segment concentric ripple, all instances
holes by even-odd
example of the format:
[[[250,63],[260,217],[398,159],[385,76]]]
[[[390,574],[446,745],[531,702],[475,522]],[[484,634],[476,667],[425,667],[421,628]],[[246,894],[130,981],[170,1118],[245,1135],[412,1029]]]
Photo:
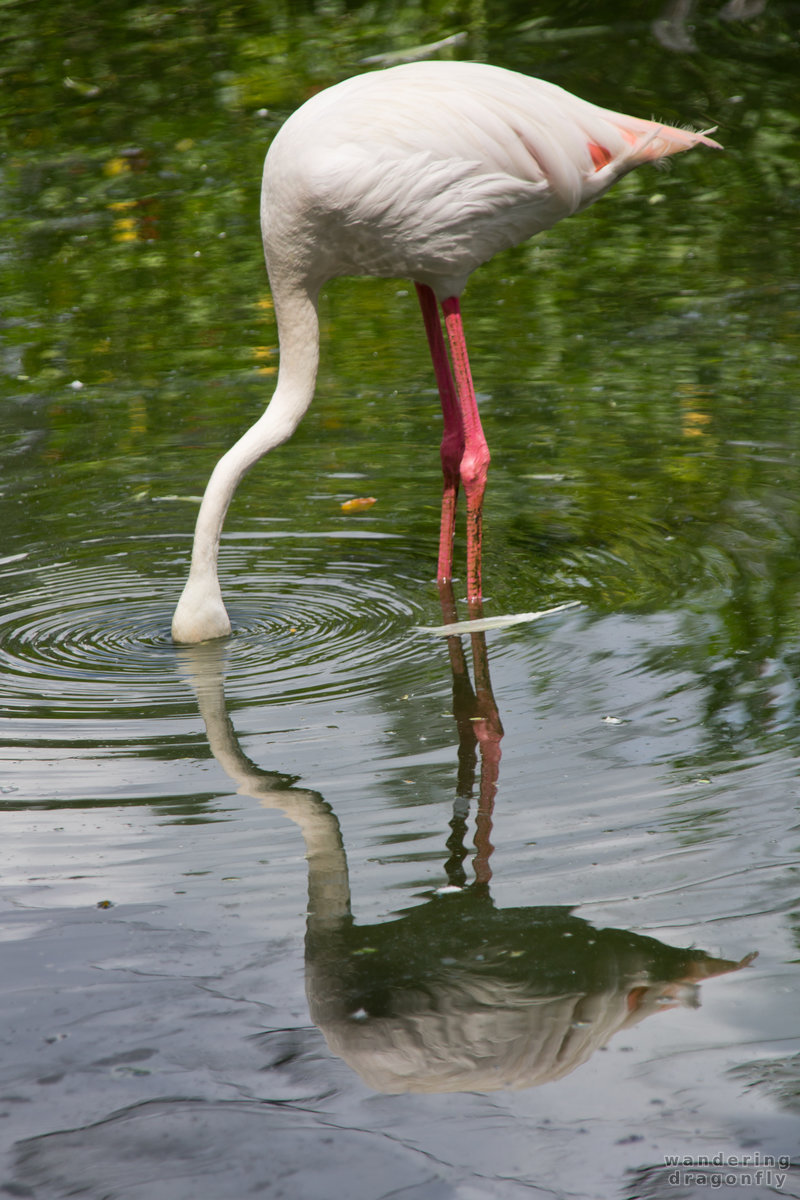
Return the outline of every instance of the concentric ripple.
[[[416,627],[423,612],[430,612],[433,599],[418,581],[393,575],[391,571],[362,561],[336,559],[304,546],[254,571],[247,550],[230,552],[225,567],[235,585],[223,583],[234,630],[225,675],[228,694],[247,694],[252,689],[261,697],[327,699],[340,695],[367,694],[385,687],[388,679],[403,663],[424,662],[430,657],[430,640],[420,637]]]
[[[2,575],[4,596],[0,603],[0,706],[3,716],[49,722],[65,719],[92,722],[100,739],[105,722],[183,717],[196,710],[186,683],[186,652],[173,647],[168,626],[186,567],[172,564],[184,556],[170,555],[167,576],[162,543],[152,540],[123,549],[93,544],[78,546],[71,561],[33,567],[28,558],[6,562]],[[430,598],[417,580],[404,579],[363,560],[357,550],[345,560],[330,543],[283,540],[265,564],[263,550],[244,543],[223,547],[220,575],[235,631],[224,647],[227,695],[258,697],[260,701],[322,698],[377,690],[401,662],[422,661],[430,654],[430,642],[415,633],[415,626],[431,615]],[[149,576],[140,568],[151,561],[162,574]]]

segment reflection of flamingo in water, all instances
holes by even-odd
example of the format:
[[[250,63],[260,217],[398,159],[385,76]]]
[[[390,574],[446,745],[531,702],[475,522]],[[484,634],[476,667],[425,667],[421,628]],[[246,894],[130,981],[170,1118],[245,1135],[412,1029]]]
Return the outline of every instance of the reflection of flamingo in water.
[[[183,652],[214,756],[243,793],[285,813],[302,831],[308,864],[308,911],[306,945],[306,986],[311,1015],[331,1047],[378,1092],[440,1092],[529,1087],[557,1079],[581,1065],[616,1032],[667,1006],[696,1004],[696,982],[747,965],[711,957],[701,951],[676,949],[623,930],[597,929],[565,907],[496,908],[489,893],[491,813],[497,779],[501,730],[492,698],[483,634],[472,634],[477,688],[472,690],[458,638],[451,641],[456,719],[460,734],[458,799],[446,870],[451,887],[393,920],[364,927],[353,921],[347,864],[338,821],[319,793],[294,787],[290,778],[258,769],[242,752],[225,708],[220,650],[214,645]],[[481,763],[476,830],[475,882],[464,887],[464,805],[474,781],[478,747]]]
[[[231,632],[216,573],[219,542],[227,507],[242,476],[263,455],[291,435],[310,404],[315,386],[319,347],[317,296],[324,282],[341,275],[399,276],[415,280],[443,409],[444,433],[441,448],[444,482],[438,568],[439,581],[451,580],[456,493],[463,484],[467,511],[467,595],[473,605],[481,599],[481,518],[489,453],[477,410],[458,301],[471,272],[499,251],[520,243],[590,204],[633,168],[701,144],[717,146],[706,136],[598,108],[548,83],[484,64],[424,61],[352,78],[313,97],[287,121],[273,141],[265,163],[262,202],[262,230],[280,340],[278,385],[266,412],[219,461],[208,484],[198,516],[189,577],[173,618],[173,636],[177,642],[194,643]],[[451,372],[436,303],[441,304],[452,360]]]

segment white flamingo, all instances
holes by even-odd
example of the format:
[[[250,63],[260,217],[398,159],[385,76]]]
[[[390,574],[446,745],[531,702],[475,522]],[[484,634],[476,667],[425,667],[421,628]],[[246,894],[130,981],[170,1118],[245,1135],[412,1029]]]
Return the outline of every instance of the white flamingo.
[[[278,384],[266,411],[218,462],[207,485],[197,520],[189,576],[174,616],[172,630],[176,642],[191,643],[226,635],[232,629],[219,587],[217,560],[221,531],[228,505],[242,476],[259,458],[291,435],[313,399],[319,355],[318,294],[324,282],[341,275],[404,276],[416,283],[443,409],[444,431],[441,449],[444,483],[438,566],[439,581],[450,580],[457,489],[463,484],[467,510],[467,596],[473,608],[481,599],[481,514],[489,454],[478,415],[458,302],[471,271],[495,255],[587,206],[632,168],[701,144],[719,148],[708,136],[601,109],[547,82],[484,64],[422,61],[352,78],[314,96],[287,120],[272,142],[265,161],[262,196],[262,231],[280,343]],[[441,305],[452,361],[451,371],[436,302]]]

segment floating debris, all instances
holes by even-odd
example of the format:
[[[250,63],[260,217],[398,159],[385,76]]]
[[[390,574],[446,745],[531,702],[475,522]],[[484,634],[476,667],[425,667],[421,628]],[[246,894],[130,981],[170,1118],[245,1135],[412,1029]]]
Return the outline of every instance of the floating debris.
[[[357,497],[341,503],[341,510],[345,513],[362,511],[369,508],[377,502],[375,497]]]
[[[541,611],[490,617],[461,621],[434,627],[418,626],[416,631],[441,636],[447,636],[492,630],[534,621],[564,611],[582,606],[580,601],[571,601]]]

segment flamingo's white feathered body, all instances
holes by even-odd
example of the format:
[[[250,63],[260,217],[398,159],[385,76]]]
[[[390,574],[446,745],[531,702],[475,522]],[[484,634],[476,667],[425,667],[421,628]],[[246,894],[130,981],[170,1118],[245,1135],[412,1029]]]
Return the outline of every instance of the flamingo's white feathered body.
[[[409,277],[417,284],[444,409],[446,451],[443,443],[447,516],[443,518],[438,577],[449,577],[455,495],[460,477],[466,491],[468,515],[468,595],[473,602],[480,598],[480,510],[488,454],[475,410],[457,301],[471,272],[493,256],[589,205],[633,167],[702,144],[717,146],[708,136],[601,109],[547,82],[488,65],[427,61],[351,78],[313,97],[287,120],[274,139],[265,162],[262,199],[264,245],[278,323],[281,352],[278,386],[267,411],[219,462],[209,483],[197,523],[190,576],[173,620],[174,640],[191,643],[231,631],[217,579],[217,552],[224,514],[239,479],[253,462],[292,433],[313,397],[318,357],[317,293],[326,280],[347,274]],[[452,378],[432,297],[442,304],[454,362]]]

